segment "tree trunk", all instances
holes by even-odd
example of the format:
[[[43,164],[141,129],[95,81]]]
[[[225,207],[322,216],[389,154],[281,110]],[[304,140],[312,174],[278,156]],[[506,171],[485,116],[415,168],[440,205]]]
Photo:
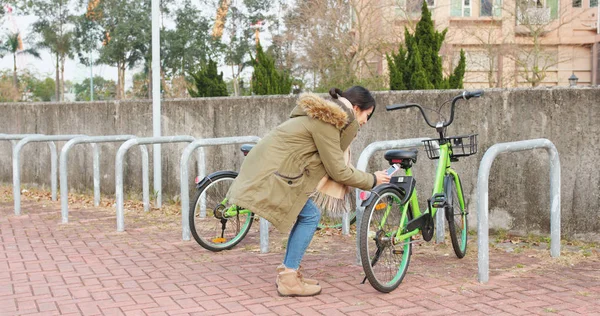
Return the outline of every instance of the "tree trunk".
[[[238,77],[235,73],[234,69],[234,65],[232,63],[232,70],[233,84],[234,96],[239,96],[238,89],[238,84],[237,77]]]
[[[122,99],[124,99],[126,98],[125,93],[125,88],[124,90],[125,82],[125,73],[126,69],[125,64],[123,61],[120,76],[120,93],[122,97]]]
[[[147,86],[147,95],[148,99],[152,99],[152,91],[153,87],[152,78],[152,65],[150,61],[148,64],[148,73],[146,78]]]
[[[164,94],[165,96],[169,95],[170,91],[170,90],[167,85],[167,83],[165,77],[165,72],[164,72],[161,67],[160,74],[161,81],[160,79],[161,84],[159,86],[159,96],[161,93],[162,89],[164,89]]]
[[[61,72],[60,77],[61,75],[60,81],[61,79],[60,86],[60,95],[61,101],[65,102],[64,97],[64,72],[65,60],[65,56],[61,56]]]
[[[121,100],[122,99],[121,90],[121,63],[119,62],[117,62],[118,77],[117,78],[116,97],[117,100]]]
[[[58,102],[60,101],[60,87],[59,89],[60,83],[59,62],[59,56],[57,52],[56,54],[56,69],[55,88],[55,101]]]
[[[13,72],[13,76],[14,86],[17,90],[18,92],[18,84],[17,71],[16,54],[17,53],[13,54],[14,67]]]

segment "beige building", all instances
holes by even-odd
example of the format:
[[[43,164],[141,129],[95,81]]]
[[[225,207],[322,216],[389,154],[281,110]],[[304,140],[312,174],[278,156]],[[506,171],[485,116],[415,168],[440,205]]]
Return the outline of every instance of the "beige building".
[[[600,83],[599,68],[600,36],[598,30],[598,0],[578,0],[572,1],[550,0],[438,0],[427,0],[437,30],[449,29],[440,52],[447,70],[456,65],[461,47],[467,54],[467,69],[464,82],[465,88],[482,87],[549,86],[567,86],[569,77],[574,74],[578,79],[578,85],[596,85]],[[356,10],[357,14],[365,13],[366,2],[379,4],[375,16],[362,23],[377,31],[377,35],[369,32],[370,42],[376,36],[380,42],[397,43],[403,41],[404,27],[413,29],[420,16],[420,0],[362,0],[363,10]],[[390,46],[382,45],[381,53],[372,53],[368,59],[368,71],[382,75],[387,75],[385,52],[397,51],[397,44]]]

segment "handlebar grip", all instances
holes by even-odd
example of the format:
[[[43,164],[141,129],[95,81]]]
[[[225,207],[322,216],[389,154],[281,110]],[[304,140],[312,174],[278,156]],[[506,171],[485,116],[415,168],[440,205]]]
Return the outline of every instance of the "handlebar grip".
[[[394,104],[386,106],[386,110],[389,111],[397,110],[402,109],[410,108],[411,107],[418,106],[418,104],[410,103],[408,104]]]
[[[464,91],[462,96],[465,100],[469,100],[471,98],[475,97],[479,97],[483,96],[484,92],[483,90],[474,90],[472,91]]]

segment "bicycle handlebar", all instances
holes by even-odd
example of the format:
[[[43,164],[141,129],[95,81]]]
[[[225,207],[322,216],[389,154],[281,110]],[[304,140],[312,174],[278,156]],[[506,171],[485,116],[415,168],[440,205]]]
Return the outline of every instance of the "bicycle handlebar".
[[[446,127],[450,125],[453,121],[454,117],[454,111],[456,102],[460,99],[468,100],[474,97],[479,97],[483,96],[484,92],[483,90],[479,90],[467,91],[465,90],[460,94],[456,96],[452,99],[450,120],[447,122],[442,122],[442,127]],[[413,107],[417,107],[421,112],[427,124],[431,127],[436,128],[437,126],[432,124],[429,120],[423,109],[419,104],[413,103],[408,103],[406,104],[395,104],[386,106],[386,111],[392,111],[401,109],[405,109]]]

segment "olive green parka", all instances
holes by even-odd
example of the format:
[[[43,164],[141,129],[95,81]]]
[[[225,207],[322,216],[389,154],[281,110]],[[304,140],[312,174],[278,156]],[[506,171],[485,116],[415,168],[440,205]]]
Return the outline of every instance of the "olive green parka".
[[[314,94],[307,93],[300,96],[290,118],[270,132],[253,148],[245,159],[238,175],[228,193],[229,201],[250,210],[269,221],[281,232],[289,231],[309,197],[315,190],[320,180],[327,174],[333,181],[364,190],[370,190],[376,182],[375,176],[346,165],[343,157],[343,153],[357,134],[359,126],[351,109],[349,109],[339,100],[326,100]]]

